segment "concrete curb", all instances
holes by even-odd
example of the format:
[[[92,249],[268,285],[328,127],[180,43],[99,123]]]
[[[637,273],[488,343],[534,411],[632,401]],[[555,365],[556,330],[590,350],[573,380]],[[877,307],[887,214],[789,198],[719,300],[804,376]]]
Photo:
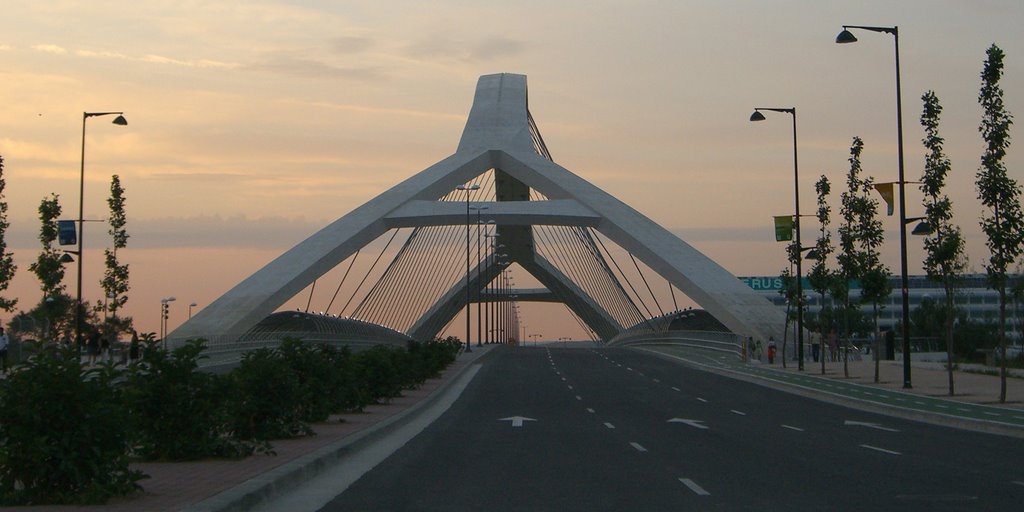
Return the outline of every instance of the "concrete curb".
[[[249,510],[284,493],[319,474],[339,461],[363,449],[391,433],[438,401],[473,366],[492,352],[488,349],[480,354],[468,357],[461,368],[422,400],[395,414],[373,425],[310,453],[283,464],[209,498],[181,509],[184,512],[232,512]]]
[[[990,421],[967,418],[939,413],[907,409],[807,387],[792,383],[749,374],[739,371],[707,364],[641,347],[631,347],[656,356],[682,362],[719,375],[775,389],[803,397],[844,406],[853,409],[936,425],[1024,439],[1024,429],[1011,425]]]

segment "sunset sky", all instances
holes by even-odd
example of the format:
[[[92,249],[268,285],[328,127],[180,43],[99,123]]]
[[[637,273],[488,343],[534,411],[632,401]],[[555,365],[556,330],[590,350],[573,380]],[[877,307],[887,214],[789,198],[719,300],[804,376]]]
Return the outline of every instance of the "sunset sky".
[[[948,189],[967,240],[972,269],[981,273],[986,255],[974,182],[982,150],[977,95],[986,48],[994,42],[1006,52],[1005,98],[1009,112],[1024,116],[1024,3],[1019,0],[785,1],[339,1],[228,1],[5,0],[0,18],[0,155],[5,157],[10,246],[19,271],[5,296],[20,298],[19,309],[29,309],[40,300],[39,285],[28,269],[39,250],[36,207],[48,193],[59,193],[67,220],[77,216],[82,111],[124,111],[129,126],[113,126],[109,117],[89,119],[87,132],[85,219],[105,219],[110,176],[118,173],[126,190],[129,244],[121,254],[131,269],[130,313],[141,331],[156,331],[160,297],[173,296],[171,328],[185,320],[189,302],[203,307],[297,242],[402,180],[455,152],[479,75],[506,71],[528,75],[531,111],[556,162],[623,200],[739,275],[776,275],[784,265],[783,245],[774,243],[771,217],[793,212],[792,138],[789,115],[768,113],[766,123],[747,122],[754,107],[797,107],[803,210],[813,212],[813,183],[824,173],[834,182],[833,204],[838,206],[852,136],[864,138],[864,172],[880,181],[896,181],[896,110],[892,35],[859,31],[853,46],[833,43],[843,24],[900,26],[907,180],[919,180],[922,168],[921,94],[934,88],[945,109],[941,129],[953,167]],[[561,307],[523,306],[530,330],[550,339],[583,334]],[[85,298],[98,300],[106,225],[86,225]],[[898,220],[888,217],[884,261],[898,274]],[[1024,142],[1015,144],[1006,161],[1012,177],[1024,180]],[[922,214],[920,191],[908,186],[908,216]],[[921,242],[910,239],[911,274],[920,274]],[[802,236],[813,241],[817,226],[808,218]],[[69,293],[74,294],[74,266],[65,275]]]

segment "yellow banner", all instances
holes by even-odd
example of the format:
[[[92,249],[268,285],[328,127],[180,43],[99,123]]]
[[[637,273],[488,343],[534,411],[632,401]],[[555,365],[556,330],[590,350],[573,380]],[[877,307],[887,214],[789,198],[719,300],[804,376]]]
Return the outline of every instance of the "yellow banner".
[[[874,185],[874,187],[879,193],[881,195],[887,206],[887,215],[891,217],[894,213],[894,194],[893,183],[879,183]]]
[[[788,216],[774,216],[775,236],[777,242],[786,241],[790,241],[793,239],[794,221],[792,216],[786,215]]]

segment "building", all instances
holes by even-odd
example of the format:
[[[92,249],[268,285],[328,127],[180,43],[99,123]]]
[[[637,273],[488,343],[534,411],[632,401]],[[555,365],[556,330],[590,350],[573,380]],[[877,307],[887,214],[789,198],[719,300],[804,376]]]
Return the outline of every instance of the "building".
[[[999,302],[998,292],[987,287],[985,274],[970,274],[965,276],[955,300],[958,307],[971,321],[988,322],[998,322]],[[925,276],[908,276],[909,303],[912,312],[926,297],[939,302],[944,299],[944,291],[940,283],[930,280]],[[754,276],[738,278],[752,289],[765,297],[779,308],[786,309],[786,298],[780,293],[783,287],[781,276]],[[892,292],[880,310],[879,323],[881,329],[893,329],[899,322],[902,315],[902,296],[900,292],[900,276],[894,276],[889,278]],[[1024,305],[1008,301],[1007,308],[1008,327],[1015,338],[1019,337],[1024,316]],[[822,297],[811,288],[808,278],[804,277],[802,284],[808,313],[816,315],[821,308]],[[851,297],[855,302],[860,296],[859,283],[855,282],[851,286]],[[867,314],[871,314],[871,304],[865,304],[860,307]]]

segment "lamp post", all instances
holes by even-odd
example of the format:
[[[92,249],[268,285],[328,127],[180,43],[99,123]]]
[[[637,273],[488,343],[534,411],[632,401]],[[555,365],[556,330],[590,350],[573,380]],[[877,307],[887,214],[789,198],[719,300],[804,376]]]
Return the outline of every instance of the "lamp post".
[[[197,302],[193,302],[189,304],[188,308],[188,319],[190,320],[192,316],[192,309],[197,306]]]
[[[84,221],[83,217],[84,209],[84,171],[86,122],[88,118],[111,115],[118,115],[111,123],[122,127],[128,124],[122,112],[83,112],[81,148],[80,169],[80,197],[78,213],[77,260],[77,270],[75,316],[75,338],[77,347],[82,345],[82,315],[83,311],[82,298],[83,259]]]
[[[471,332],[470,305],[471,301],[470,278],[470,192],[476,190],[480,190],[480,184],[475,184],[467,185],[463,184],[456,187],[456,190],[466,191],[466,348],[465,352],[471,352],[471,339],[470,341]]]
[[[160,328],[162,342],[165,350],[167,347],[167,342],[166,338],[168,326],[169,310],[169,303],[176,300],[174,296],[160,299],[161,305]]]
[[[477,277],[478,280],[476,288],[477,308],[477,330],[478,334],[477,341],[477,346],[481,348],[483,344],[482,336],[482,305],[481,301],[482,281],[481,265],[482,261],[482,231],[484,224],[481,219],[481,212],[490,208],[485,205],[476,205],[470,208],[477,212]]]
[[[908,389],[912,388],[911,375],[909,331],[909,296],[907,252],[906,214],[905,197],[904,156],[902,114],[899,45],[899,39],[898,26],[886,27],[843,25],[843,29],[836,38],[836,43],[843,44],[856,42],[857,38],[848,29],[858,29],[890,34],[894,35],[895,55],[896,94],[897,118],[898,156],[898,178],[900,202],[900,247],[901,269],[902,319],[903,371],[904,376],[903,388]]]
[[[750,121],[762,121],[766,119],[760,110],[787,113],[792,115],[794,167],[794,202],[795,214],[794,218],[795,236],[795,243],[797,248],[796,259],[797,313],[797,347],[798,371],[804,371],[803,330],[803,306],[802,283],[802,270],[800,254],[802,254],[800,220],[799,181],[796,112],[796,108],[772,108],[758,107],[750,117]]]

